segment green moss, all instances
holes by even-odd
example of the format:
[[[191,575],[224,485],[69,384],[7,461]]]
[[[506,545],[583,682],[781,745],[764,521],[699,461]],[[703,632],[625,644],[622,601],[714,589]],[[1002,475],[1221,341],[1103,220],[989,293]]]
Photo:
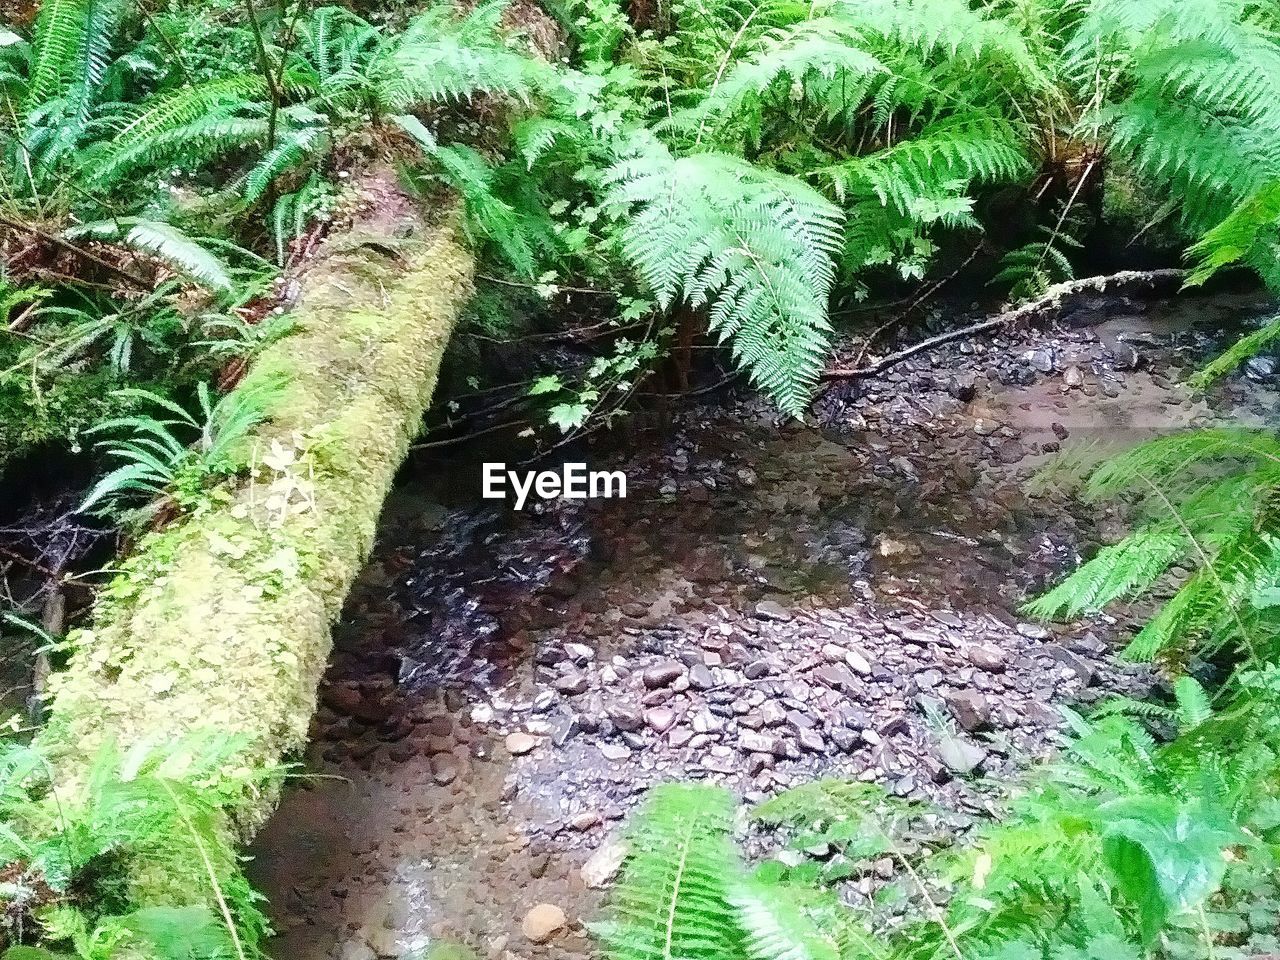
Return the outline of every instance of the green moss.
[[[110,371],[87,372],[58,376],[36,388],[28,370],[12,371],[0,381],[0,470],[36,449],[50,443],[75,446],[81,431],[101,419],[121,414],[127,405],[111,394],[120,383]]]
[[[70,667],[53,680],[53,711],[43,742],[56,752],[62,777],[74,783],[99,745],[110,738],[126,746],[163,733],[171,737],[208,727],[247,737],[251,746],[237,760],[250,767],[274,762],[303,746],[330,647],[330,628],[372,544],[380,508],[433,391],[437,370],[458,311],[470,291],[471,261],[446,228],[401,245],[396,259],[356,235],[306,275],[293,333],[264,350],[249,377],[285,380],[269,421],[257,430],[251,458],[257,470],[172,527],[146,536],[97,603],[92,627],[73,634]],[[237,814],[237,829],[251,832],[268,814],[272,797],[253,794]],[[207,897],[202,878],[194,873],[188,880],[193,901]],[[174,900],[173,877],[165,881],[165,900]],[[141,866],[136,879],[149,883]]]
[[[1104,176],[1102,220],[1117,231],[1118,235],[1132,240],[1139,237],[1144,246],[1154,251],[1180,252],[1185,242],[1163,198],[1159,196],[1153,187],[1131,172],[1108,167]]]

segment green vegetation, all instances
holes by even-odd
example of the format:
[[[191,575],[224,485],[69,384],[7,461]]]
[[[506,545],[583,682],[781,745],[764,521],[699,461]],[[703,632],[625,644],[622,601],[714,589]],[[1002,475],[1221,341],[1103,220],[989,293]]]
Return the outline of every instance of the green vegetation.
[[[288,265],[343,212],[342,174],[382,149],[394,151],[416,187],[442,182],[461,192],[472,242],[518,279],[550,295],[562,281],[591,282],[626,295],[616,322],[654,342],[650,370],[684,328],[711,333],[786,413],[801,414],[825,360],[832,298],[866,297],[876,281],[921,279],[951,234],[981,231],[984,190],[1034,188],[1045,209],[1010,246],[995,282],[1019,296],[1073,274],[1071,256],[1088,224],[1082,199],[1101,189],[1103,167],[1122,167],[1147,190],[1174,198],[1162,213],[1180,224],[1205,272],[1239,261],[1273,277],[1276,51],[1267,6],[1215,0],[1187,9],[1163,0],[1008,0],[976,7],[960,0],[676,5],[656,24],[634,25],[609,3],[557,8],[578,52],[571,67],[550,64],[500,23],[502,5],[487,3],[460,17],[444,6],[375,22],[347,9],[296,4],[264,14],[253,7],[177,6],[156,16],[115,1],[45,4],[30,36],[0,48],[7,110],[6,225],[42,254],[17,289],[31,343],[18,357],[41,354],[49,377],[78,354],[127,370],[138,345],[162,360],[190,343],[190,304],[174,309],[192,283],[223,316],[263,296],[270,261]],[[86,305],[81,287],[48,261],[65,258],[121,293]],[[564,405],[595,413],[612,409],[612,398],[565,384]],[[462,105],[478,96],[502,105],[479,126]],[[610,388],[629,395],[631,378]]]
[[[240,959],[254,954],[267,925],[256,907],[257,898],[239,871],[239,860],[219,814],[247,789],[261,789],[280,775],[272,769],[225,771],[244,745],[231,738],[205,735],[157,745],[140,743],[123,752],[108,743],[93,757],[81,789],[66,791],[53,776],[50,758],[34,747],[9,746],[0,755],[0,867],[6,908],[0,928],[6,942],[21,943],[39,939],[50,951],[14,947],[3,955],[12,960],[61,957],[94,960],[144,953],[165,960],[189,960],[193,957]],[[140,896],[134,866],[140,863],[157,878],[187,874],[195,861],[218,908],[161,905],[156,892],[165,881],[153,882]]]

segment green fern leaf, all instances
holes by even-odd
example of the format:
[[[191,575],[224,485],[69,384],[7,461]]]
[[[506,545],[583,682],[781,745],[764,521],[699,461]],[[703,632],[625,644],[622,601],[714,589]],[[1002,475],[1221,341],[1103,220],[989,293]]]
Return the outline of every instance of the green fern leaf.
[[[734,805],[731,795],[718,788],[669,784],[654,788],[629,829],[629,854],[608,907],[607,920],[600,928],[611,960],[731,960],[742,956],[742,935],[730,897],[743,872],[729,841]]]

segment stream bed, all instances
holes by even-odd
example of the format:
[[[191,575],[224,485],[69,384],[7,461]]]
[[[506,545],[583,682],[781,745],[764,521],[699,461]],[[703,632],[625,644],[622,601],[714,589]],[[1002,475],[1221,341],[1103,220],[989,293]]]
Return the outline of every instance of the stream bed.
[[[1146,607],[1047,628],[1020,618],[1019,606],[1125,527],[1109,505],[1081,505],[1058,483],[1027,484],[1059,450],[1099,452],[1182,427],[1219,422],[1275,425],[1280,381],[1267,357],[1198,398],[1178,381],[1270,306],[1252,296],[1222,295],[1146,305],[1112,302],[1069,325],[945,345],[858,387],[838,384],[819,401],[814,425],[780,424],[765,405],[745,394],[687,407],[657,443],[588,460],[592,468],[627,472],[627,499],[542,503],[521,512],[478,498],[480,460],[427,464],[389,499],[376,552],[350,598],[321,695],[305,770],[253,847],[252,875],[270,899],[280,960],[358,960],[422,956],[438,944],[461,944],[491,959],[592,956],[587,930],[618,860],[617,831],[649,785],[679,778],[721,783],[752,800],[824,775],[876,782],[898,795],[936,802],[944,828],[961,834],[1028,762],[1050,752],[1061,724],[1058,706],[1087,704],[1114,692],[1142,696],[1163,682],[1153,670],[1113,658]],[[521,927],[531,907],[546,903],[565,911],[565,927],[530,939]],[[851,884],[850,897],[870,895],[873,877]]]

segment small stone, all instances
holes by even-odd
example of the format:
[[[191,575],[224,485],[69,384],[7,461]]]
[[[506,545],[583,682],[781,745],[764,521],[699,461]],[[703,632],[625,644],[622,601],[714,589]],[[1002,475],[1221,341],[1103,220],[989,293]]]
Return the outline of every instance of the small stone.
[[[752,731],[748,730],[740,732],[738,742],[739,750],[750,753],[762,753],[773,754],[777,747],[777,740],[773,737]]]
[[[675,714],[673,710],[667,707],[654,707],[645,712],[644,718],[649,727],[659,733],[666,732],[673,724],[675,720]]]
[[[968,688],[944,693],[944,700],[953,717],[961,728],[968,732],[975,732],[984,729],[990,725],[991,715],[990,707],[985,696],[979,692]]]
[[[1048,644],[1039,649],[1039,654],[1048,656],[1062,665],[1073,673],[1084,686],[1089,686],[1093,683],[1095,675],[1093,666],[1079,655],[1058,644]]]
[[[938,745],[938,755],[943,764],[953,773],[962,776],[970,774],[978,768],[987,758],[987,751],[977,745],[953,736],[944,735]]]
[[[760,718],[763,726],[778,726],[785,722],[787,715],[785,709],[775,701],[767,701],[758,709],[758,715]]]
[[[871,675],[872,669],[870,664],[862,654],[856,650],[850,649],[844,653],[844,661],[853,671],[861,676],[866,677]]]
[[[797,731],[797,738],[802,748],[810,752],[817,753],[821,753],[825,751],[825,742],[822,736],[817,730],[808,728],[802,728]]]
[[[675,661],[667,661],[647,668],[641,677],[647,689],[659,689],[669,686],[679,677],[686,673],[683,665]]]
[[[1266,380],[1275,375],[1276,363],[1271,357],[1249,357],[1244,363],[1244,375],[1253,380]]]
[[[771,666],[767,660],[760,659],[747,664],[743,669],[743,673],[746,678],[750,680],[755,680],[760,679],[768,675],[771,671]]]
[[[1083,373],[1078,366],[1072,365],[1067,367],[1063,374],[1063,381],[1068,388],[1077,388],[1083,385],[1084,381],[1084,377]]]
[[[1131,344],[1119,342],[1112,348],[1113,364],[1114,369],[1124,371],[1137,369],[1141,361],[1141,356]]]
[[[1274,375],[1276,368],[1276,362],[1272,358],[1263,356],[1249,357],[1245,364],[1245,372],[1248,377],[1255,380],[1263,380],[1268,379]]]
[[[1016,630],[1020,635],[1029,639],[1038,640],[1048,639],[1051,636],[1049,630],[1040,624],[1021,622],[1016,625]]]
[[[581,868],[580,873],[584,883],[589,889],[600,889],[606,886],[619,872],[628,852],[628,844],[622,840],[610,840],[597,849]]]
[[[858,737],[855,732],[843,727],[837,727],[831,731],[830,735],[833,742],[837,748],[844,752],[849,753],[853,752],[856,748],[858,744]]]
[[[538,745],[538,740],[527,733],[518,731],[508,735],[505,739],[506,748],[511,755],[516,756],[527,754]]]
[[[617,729],[626,732],[634,732],[640,730],[644,724],[644,718],[637,708],[629,704],[615,703],[607,708],[606,713],[609,719]]]
[[[587,811],[574,816],[569,822],[570,829],[580,832],[584,832],[598,826],[602,821],[601,814],[597,811]]]
[[[1054,350],[1050,349],[1038,349],[1031,352],[1029,359],[1033,368],[1039,372],[1047,374],[1053,371],[1055,366]]]
[[[582,664],[589,662],[594,658],[595,653],[592,647],[585,644],[574,642],[566,642],[564,645],[564,651],[567,657],[575,663]]]
[[[608,760],[618,762],[626,760],[631,757],[631,751],[627,747],[620,744],[612,743],[604,743],[599,745],[599,749],[602,755]]]
[[[457,759],[450,753],[434,754],[430,760],[430,767],[434,781],[441,786],[451,784],[457,777],[459,772]]]
[[[778,622],[789,622],[792,618],[792,613],[775,600],[761,600],[755,604],[754,611],[755,616],[760,619]]]
[[[1005,653],[1001,648],[990,645],[978,644],[966,649],[965,654],[969,662],[980,669],[991,672],[1003,672],[1006,666],[1007,660]]]
[[[692,726],[695,733],[703,734],[721,731],[725,723],[708,710],[704,709],[694,715],[692,722]]]
[[[586,692],[588,688],[588,679],[584,674],[576,673],[559,677],[554,682],[555,689],[564,695],[573,696]]]
[[[690,687],[696,690],[703,691],[709,690],[715,686],[714,676],[709,668],[703,663],[696,663],[689,668],[688,677]]]
[[[554,744],[558,747],[563,746],[579,732],[580,728],[578,718],[571,714],[562,714],[555,717],[552,721],[551,737]]]
[[[521,925],[522,932],[526,938],[535,943],[546,943],[566,926],[568,920],[563,910],[555,905],[543,903],[532,908],[525,916]]]

